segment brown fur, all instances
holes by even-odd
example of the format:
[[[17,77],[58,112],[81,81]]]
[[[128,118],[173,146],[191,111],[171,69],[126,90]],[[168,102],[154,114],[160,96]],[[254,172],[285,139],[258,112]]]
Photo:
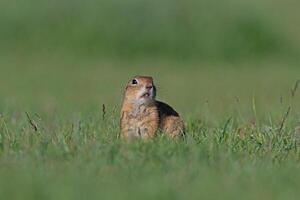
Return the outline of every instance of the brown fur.
[[[127,140],[131,140],[135,138],[149,139],[154,138],[159,131],[166,133],[169,137],[174,138],[181,138],[184,134],[184,124],[182,120],[176,111],[171,107],[165,103],[155,100],[156,93],[156,89],[153,83],[152,77],[140,76],[136,76],[127,84],[122,106],[121,111],[121,119],[120,123],[121,127],[121,137]],[[137,85],[132,83],[133,79],[137,81]]]

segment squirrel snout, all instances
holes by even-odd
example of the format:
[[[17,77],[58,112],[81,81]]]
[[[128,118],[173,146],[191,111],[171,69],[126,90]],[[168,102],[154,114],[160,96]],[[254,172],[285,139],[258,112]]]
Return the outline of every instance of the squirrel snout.
[[[147,90],[151,90],[153,87],[153,85],[147,85],[146,88]]]

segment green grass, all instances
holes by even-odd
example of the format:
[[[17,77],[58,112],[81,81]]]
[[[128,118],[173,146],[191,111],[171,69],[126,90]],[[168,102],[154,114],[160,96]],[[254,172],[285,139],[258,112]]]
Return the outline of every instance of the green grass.
[[[16,60],[2,60],[1,67],[4,73],[0,73],[0,110],[2,114],[0,120],[0,199],[84,199],[197,199],[201,198],[238,199],[242,197],[246,199],[299,199],[299,155],[299,90],[292,98],[291,91],[298,77],[299,71],[296,64],[265,63],[241,64],[225,64],[153,62],[106,62],[94,60],[75,62],[67,60],[20,58]],[[136,74],[148,74],[153,75],[158,86],[158,98],[170,103],[182,114],[187,126],[187,139],[181,142],[174,142],[164,137],[159,137],[149,143],[139,142],[128,144],[118,140],[118,113],[124,86],[129,77]],[[282,120],[289,106],[292,108],[280,132]],[[25,112],[29,113],[31,119],[39,130],[35,131],[28,121]],[[106,107],[105,119],[103,119],[102,104]]]

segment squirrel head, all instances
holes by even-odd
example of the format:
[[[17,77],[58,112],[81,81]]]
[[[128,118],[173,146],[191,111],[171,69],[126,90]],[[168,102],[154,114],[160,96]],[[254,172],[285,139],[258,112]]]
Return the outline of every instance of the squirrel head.
[[[146,104],[154,101],[156,96],[156,87],[155,87],[153,82],[153,78],[148,76],[135,76],[129,81],[126,87],[125,95],[125,99],[130,102],[138,104]]]

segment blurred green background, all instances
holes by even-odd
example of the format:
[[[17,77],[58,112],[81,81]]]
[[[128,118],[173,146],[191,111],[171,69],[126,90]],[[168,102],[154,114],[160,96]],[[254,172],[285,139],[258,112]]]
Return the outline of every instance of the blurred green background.
[[[299,77],[300,28],[299,23],[299,1],[293,0],[283,1],[257,0],[251,1],[229,0],[224,1],[192,0],[146,0],[142,1],[134,0],[123,1],[119,0],[89,0],[85,1],[73,0],[1,0],[0,5],[0,69],[0,98],[2,108],[21,111],[25,109],[48,114],[63,110],[80,112],[85,109],[94,109],[105,103],[110,108],[120,105],[124,86],[130,77],[138,74],[153,75],[159,89],[158,94],[160,98],[169,102],[186,115],[199,115],[207,119],[227,115],[229,110],[236,111],[236,100],[240,99],[241,112],[250,118],[253,98],[261,105],[262,115],[269,115],[268,111],[280,112],[278,108],[283,102],[287,103],[290,89]]]
[[[227,60],[265,59],[279,56],[294,59],[299,52],[300,40],[299,16],[298,12],[299,2],[295,0],[280,1],[262,0],[247,1],[233,0],[219,1],[215,0],[207,1],[188,0],[184,1],[178,0],[130,0],[126,1],[116,0],[89,0],[85,1],[71,0],[2,0],[0,4],[0,20],[1,30],[0,35],[1,51],[5,54],[13,53],[19,56],[42,54],[61,57],[68,56],[76,56],[91,58],[138,59],[145,58],[185,60],[192,59],[204,61]]]

